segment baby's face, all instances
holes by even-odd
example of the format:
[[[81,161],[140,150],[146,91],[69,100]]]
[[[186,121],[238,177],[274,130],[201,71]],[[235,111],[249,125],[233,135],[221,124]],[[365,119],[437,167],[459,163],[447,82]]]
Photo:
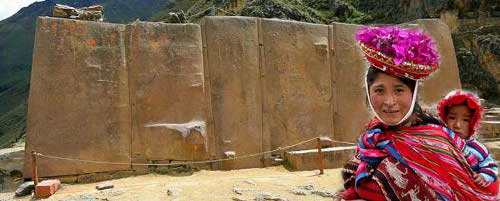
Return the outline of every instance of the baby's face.
[[[472,116],[472,111],[465,105],[458,105],[450,108],[448,113],[446,117],[446,122],[447,126],[462,138],[464,138],[464,139],[469,137],[470,129],[470,120]]]

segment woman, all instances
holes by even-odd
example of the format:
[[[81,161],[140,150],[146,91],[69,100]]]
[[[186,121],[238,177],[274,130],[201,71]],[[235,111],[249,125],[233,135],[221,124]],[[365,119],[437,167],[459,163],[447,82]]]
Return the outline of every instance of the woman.
[[[498,200],[495,193],[489,193],[474,183],[471,168],[467,165],[477,159],[470,152],[462,139],[451,131],[441,125],[438,120],[422,112],[416,101],[417,97],[418,82],[428,76],[438,68],[439,58],[430,37],[417,30],[409,30],[393,27],[380,27],[378,28],[364,28],[357,32],[356,37],[364,54],[370,65],[366,77],[366,90],[370,106],[375,115],[374,119],[366,126],[361,138],[354,157],[346,164],[343,172],[345,191],[338,194],[336,200],[353,200],[357,199],[368,200]]]

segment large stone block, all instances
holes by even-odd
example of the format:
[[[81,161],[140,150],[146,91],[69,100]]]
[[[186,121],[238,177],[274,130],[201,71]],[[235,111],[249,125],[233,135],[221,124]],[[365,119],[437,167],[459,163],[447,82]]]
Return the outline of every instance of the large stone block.
[[[372,115],[369,108],[366,94],[364,81],[366,69],[369,64],[363,56],[355,38],[355,32],[361,27],[358,25],[338,23],[333,23],[331,30],[332,45],[334,53],[332,69],[332,77],[333,93],[332,93],[334,112],[334,140],[351,142],[355,142],[359,136],[363,128],[369,121]]]
[[[274,149],[323,135],[333,138],[333,124],[332,99],[329,38],[328,26],[324,25],[269,19],[261,19],[261,28],[263,48],[262,86],[263,94],[263,136],[270,139],[271,145],[266,149]],[[295,150],[314,148],[316,143],[308,143],[291,148]]]
[[[44,17],[38,17],[36,24],[36,29],[27,120],[27,133],[24,176],[31,177],[31,150],[47,155],[87,160],[127,163],[130,161],[130,119],[127,69],[125,63],[125,52],[123,48],[125,41],[125,25],[72,20]],[[130,165],[121,165],[90,163],[38,157],[38,172],[41,177],[78,174],[124,169],[128,169]]]
[[[260,80],[260,63],[258,29],[258,23],[257,18],[239,17],[207,17],[203,19],[204,35],[204,41],[206,58],[205,65],[207,78],[210,87],[209,91],[213,122],[213,133],[216,134],[215,141],[215,158],[223,158],[228,157],[223,153],[232,151],[238,156],[256,153],[263,151],[262,120],[262,100]],[[220,167],[226,169],[257,167],[261,166],[260,157],[254,157],[243,160],[223,162]]]
[[[133,158],[144,158],[148,160],[160,160],[164,159],[177,160],[199,160],[208,158],[208,138],[205,129],[205,108],[203,92],[203,68],[202,43],[200,26],[195,24],[173,24],[142,22],[136,22],[127,26],[128,33],[127,46],[127,63],[129,71],[130,87],[130,97],[133,135],[132,152]],[[197,139],[197,142],[190,142],[189,139]],[[192,138],[190,135],[198,135]]]

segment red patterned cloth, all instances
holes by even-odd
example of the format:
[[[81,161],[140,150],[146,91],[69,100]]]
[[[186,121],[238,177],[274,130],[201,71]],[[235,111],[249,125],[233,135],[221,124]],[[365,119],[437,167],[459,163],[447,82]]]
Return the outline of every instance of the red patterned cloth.
[[[361,192],[373,192],[377,194],[372,181],[375,181],[385,200],[434,200],[498,200],[498,196],[487,189],[478,187],[473,181],[471,168],[468,164],[469,160],[474,160],[473,155],[469,153],[464,141],[444,127],[430,124],[431,125],[388,127],[380,124],[378,120],[374,119],[369,128],[362,136],[354,158],[346,164],[343,174],[347,191],[342,194],[347,197],[352,197],[352,191],[356,197],[367,199]],[[370,195],[371,198],[381,198],[374,195]]]

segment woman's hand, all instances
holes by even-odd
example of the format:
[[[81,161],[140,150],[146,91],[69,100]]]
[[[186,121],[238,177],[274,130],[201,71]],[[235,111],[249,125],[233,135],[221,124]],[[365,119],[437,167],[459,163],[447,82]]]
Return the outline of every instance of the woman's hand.
[[[487,187],[489,182],[486,181],[483,176],[474,172],[473,175],[474,180],[475,184],[479,186],[480,187],[485,188]]]

